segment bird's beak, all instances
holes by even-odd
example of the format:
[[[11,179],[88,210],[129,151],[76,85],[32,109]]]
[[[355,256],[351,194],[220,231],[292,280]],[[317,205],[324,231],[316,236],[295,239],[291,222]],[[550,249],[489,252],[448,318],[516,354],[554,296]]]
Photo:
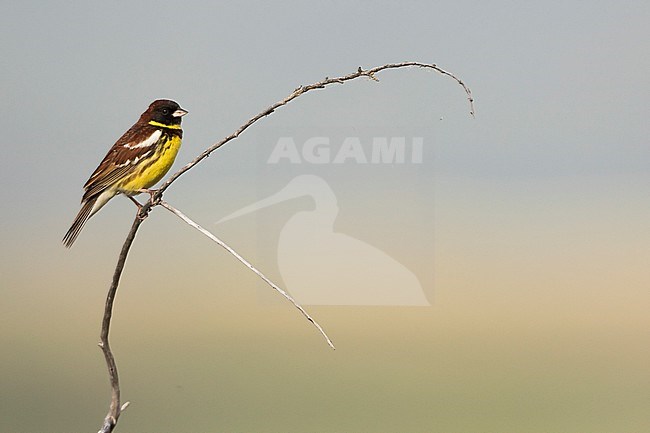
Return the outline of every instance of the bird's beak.
[[[183,109],[178,109],[171,115],[174,117],[181,117],[187,114],[189,112]]]

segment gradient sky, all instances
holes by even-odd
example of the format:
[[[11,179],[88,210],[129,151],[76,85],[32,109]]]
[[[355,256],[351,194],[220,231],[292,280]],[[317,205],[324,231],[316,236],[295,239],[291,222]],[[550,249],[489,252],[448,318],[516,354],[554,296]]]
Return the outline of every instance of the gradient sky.
[[[377,82],[360,80],[305,95],[263,121],[184,176],[164,195],[170,202],[216,233],[278,281],[277,246],[280,230],[294,213],[315,208],[304,196],[216,226],[218,219],[277,191],[301,173],[324,178],[337,196],[339,212],[334,229],[382,250],[417,274],[431,308],[316,307],[317,316],[341,346],[334,359],[307,323],[243,267],[161,209],[157,209],[138,234],[118,297],[114,340],[125,385],[141,399],[120,421],[134,430],[169,431],[443,431],[637,432],[650,429],[649,396],[650,216],[649,36],[650,6],[647,1],[570,1],[534,2],[389,2],[83,2],[3,1],[0,22],[0,116],[2,127],[0,257],[0,390],[0,431],[69,431],[97,428],[108,404],[104,366],[95,345],[105,290],[135,209],[127,199],[117,197],[89,222],[71,251],[59,243],[77,211],[84,182],[110,146],[155,98],[174,98],[190,113],[183,120],[185,136],[175,169],[299,85],[387,63],[409,60],[435,63],[461,77],[473,90],[477,114],[471,118],[463,90],[450,79],[424,70],[386,71]],[[298,143],[317,135],[331,138],[335,150],[345,137],[424,137],[422,164],[267,164],[279,137],[294,137]],[[159,428],[154,396],[170,394],[148,370],[172,375],[176,385],[165,402],[179,408],[177,426]],[[303,415],[306,424],[279,417],[260,389],[290,383],[283,400]],[[321,408],[307,406],[303,385],[324,396]],[[367,401],[351,412],[336,396],[341,388],[352,402]],[[163,365],[147,367],[167,351],[180,354]],[[259,359],[277,378],[269,380],[251,359]],[[215,401],[192,396],[210,395],[210,386],[224,390]],[[206,354],[205,345],[217,339],[219,348]],[[245,415],[258,410],[268,424]],[[220,359],[233,370],[213,370]],[[191,428],[182,423],[184,416],[198,420]],[[216,406],[220,417],[207,416]]]

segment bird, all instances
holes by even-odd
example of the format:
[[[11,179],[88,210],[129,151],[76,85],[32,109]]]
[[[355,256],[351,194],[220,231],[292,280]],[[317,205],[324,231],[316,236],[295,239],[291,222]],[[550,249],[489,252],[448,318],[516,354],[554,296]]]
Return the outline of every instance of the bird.
[[[325,179],[315,175],[304,174],[293,178],[281,191],[219,219],[218,224],[284,201],[304,196],[310,196],[315,204],[312,210],[297,212],[284,224],[279,236],[277,254],[278,268],[287,288],[299,303],[311,305],[381,305],[430,306],[417,276],[404,265],[382,250],[348,234],[337,232],[334,227],[339,211],[336,195]]]
[[[67,248],[71,247],[79,235],[86,222],[117,194],[124,194],[140,206],[132,196],[144,192],[152,192],[148,188],[152,187],[169,171],[181,146],[182,136],[181,120],[188,112],[180,107],[176,101],[160,99],[152,102],[136,123],[117,140],[84,185],[84,193],[81,200],[81,208],[62,241]]]

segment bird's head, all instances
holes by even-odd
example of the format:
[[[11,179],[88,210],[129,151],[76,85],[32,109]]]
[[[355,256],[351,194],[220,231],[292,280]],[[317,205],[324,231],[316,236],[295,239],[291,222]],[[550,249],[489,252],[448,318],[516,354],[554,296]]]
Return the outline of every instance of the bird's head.
[[[165,125],[180,125],[182,117],[189,112],[180,107],[179,104],[174,101],[161,99],[162,100],[157,100],[151,103],[147,110],[142,114],[141,119],[147,122],[156,122]]]

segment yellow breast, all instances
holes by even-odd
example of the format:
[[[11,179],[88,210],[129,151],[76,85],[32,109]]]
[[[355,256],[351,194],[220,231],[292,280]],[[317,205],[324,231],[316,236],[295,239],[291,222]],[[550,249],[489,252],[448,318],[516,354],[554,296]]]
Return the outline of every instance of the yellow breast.
[[[170,135],[164,134],[160,141],[163,142],[152,156],[140,162],[139,167],[132,175],[128,176],[118,188],[122,192],[129,193],[142,189],[149,188],[156,184],[169,170],[174,162],[181,145],[181,138],[176,135]]]

